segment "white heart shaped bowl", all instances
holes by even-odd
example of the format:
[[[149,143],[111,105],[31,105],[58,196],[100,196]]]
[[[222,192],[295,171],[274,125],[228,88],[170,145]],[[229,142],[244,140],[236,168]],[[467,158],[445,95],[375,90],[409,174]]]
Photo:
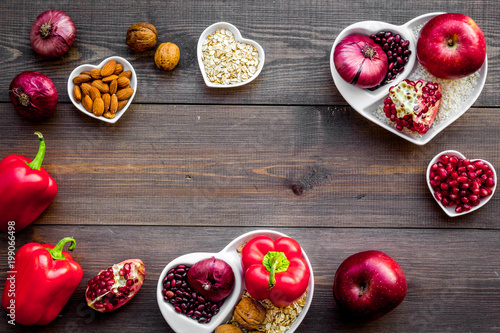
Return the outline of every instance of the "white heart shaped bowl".
[[[131,103],[134,98],[137,91],[137,76],[134,69],[130,63],[125,59],[121,57],[117,56],[113,56],[103,60],[100,64],[96,65],[86,64],[81,65],[75,68],[71,73],[68,79],[67,87],[69,96],[72,102],[76,108],[86,115],[108,123],[116,123],[127,110]],[[108,119],[103,116],[97,117],[93,113],[89,112],[85,109],[81,103],[76,102],[73,96],[73,88],[75,84],[73,82],[74,77],[78,76],[82,72],[91,70],[97,68],[102,68],[109,60],[116,60],[117,63],[121,63],[124,67],[124,71],[130,70],[132,73],[130,80],[130,87],[134,89],[134,91],[132,95],[129,99],[126,105],[119,111],[118,111],[113,119]]]
[[[157,301],[161,312],[170,327],[177,333],[210,333],[214,331],[216,327],[227,322],[232,316],[234,308],[244,292],[244,273],[241,264],[241,258],[236,249],[256,236],[264,235],[276,239],[287,235],[282,233],[270,230],[256,230],[239,236],[230,243],[221,251],[217,253],[192,253],[181,256],[171,261],[163,270],[158,280],[157,291]],[[226,298],[218,314],[213,317],[210,323],[201,324],[187,316],[177,313],[172,305],[165,301],[162,293],[163,287],[163,280],[170,269],[182,264],[192,265],[201,260],[209,258],[212,256],[226,261],[231,267],[235,275],[235,285],[233,290],[230,295]],[[292,333],[297,329],[307,313],[312,301],[314,290],[314,277],[311,264],[303,248],[302,255],[309,267],[311,272],[306,299],[306,303],[300,314],[296,319],[287,332]]]
[[[426,181],[429,189],[434,199],[448,216],[453,217],[464,215],[472,212],[480,208],[486,204],[493,196],[495,192],[497,185],[497,175],[495,169],[492,164],[487,161],[483,159],[471,159],[471,163],[479,160],[484,162],[490,167],[493,172],[495,183],[494,187],[492,189],[492,194],[486,197],[481,198],[479,205],[472,207],[469,211],[465,211],[461,213],[454,212],[456,206],[446,207],[440,201],[435,198],[434,191],[432,187],[429,182],[429,178],[431,170],[432,165],[438,162],[440,157],[445,154],[449,156],[453,156],[457,157],[461,159],[465,159],[466,157],[458,151],[452,150],[445,150],[436,155],[430,162],[427,169],[426,176]]]
[[[200,69],[205,83],[208,87],[217,88],[231,88],[245,85],[251,82],[258,77],[263,68],[265,60],[265,55],[264,50],[260,44],[252,40],[243,38],[239,30],[233,25],[229,23],[225,22],[218,22],[213,24],[204,30],[199,39],[197,46],[197,56]],[[230,31],[238,42],[249,44],[255,47],[259,54],[259,64],[255,73],[255,74],[245,81],[239,83],[231,84],[216,84],[211,82],[208,78],[206,73],[204,64],[202,58],[202,52],[203,44],[209,35],[220,29],[225,29]]]
[[[485,84],[487,73],[487,57],[482,67],[479,70],[479,77],[477,83],[469,97],[460,105],[458,111],[448,116],[441,122],[433,124],[426,134],[419,136],[412,136],[404,132],[399,131],[394,127],[383,121],[373,114],[382,103],[383,105],[383,100],[388,94],[389,87],[396,85],[414,72],[418,65],[416,49],[417,42],[413,30],[438,15],[443,14],[443,12],[436,13],[430,13],[419,16],[400,26],[393,25],[385,22],[375,21],[364,21],[353,24],[344,29],[336,38],[331,50],[330,59],[330,65],[332,77],[337,88],[341,94],[351,107],[364,117],[391,132],[417,145],[424,145],[457,119],[470,108],[479,96]],[[380,31],[391,31],[395,34],[398,33],[406,40],[410,41],[409,48],[412,52],[404,71],[398,75],[394,81],[384,85],[373,91],[356,87],[348,83],[340,77],[335,67],[333,57],[335,48],[340,41],[345,37],[352,34],[359,33],[369,35]]]

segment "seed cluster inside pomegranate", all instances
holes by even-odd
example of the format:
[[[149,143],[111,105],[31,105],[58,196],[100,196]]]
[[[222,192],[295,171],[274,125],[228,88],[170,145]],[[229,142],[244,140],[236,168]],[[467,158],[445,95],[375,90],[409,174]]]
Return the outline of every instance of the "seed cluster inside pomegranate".
[[[217,314],[224,301],[216,302],[211,302],[195,292],[187,281],[187,275],[190,267],[182,264],[169,270],[163,281],[164,288],[162,292],[165,301],[172,304],[176,312],[183,314],[201,323],[209,323],[213,316]]]
[[[390,88],[388,97],[384,99],[384,105],[383,110],[387,118],[396,124],[396,129],[401,131],[405,128],[420,134],[425,134],[429,129],[437,114],[440,104],[442,96],[441,84],[422,80],[412,81],[407,79],[402,81],[397,85]]]
[[[429,182],[434,191],[434,197],[446,207],[456,206],[455,211],[461,213],[469,210],[473,207],[479,205],[481,199],[492,194],[492,189],[495,184],[494,174],[488,164],[479,160],[473,162],[468,159],[464,159],[454,156],[442,155],[437,163],[432,164],[429,178]]]
[[[403,72],[412,52],[409,48],[410,41],[402,38],[400,34],[394,34],[390,31],[381,31],[377,33],[369,36],[374,42],[382,47],[387,56],[388,62],[388,68],[386,76],[379,86],[372,88],[373,90],[395,79],[399,74]]]
[[[108,312],[117,309],[129,301],[138,292],[142,285],[145,277],[145,267],[142,261],[138,259],[130,259],[114,265],[105,270],[100,271],[98,275],[88,281],[86,292],[86,299],[89,306],[99,312]]]

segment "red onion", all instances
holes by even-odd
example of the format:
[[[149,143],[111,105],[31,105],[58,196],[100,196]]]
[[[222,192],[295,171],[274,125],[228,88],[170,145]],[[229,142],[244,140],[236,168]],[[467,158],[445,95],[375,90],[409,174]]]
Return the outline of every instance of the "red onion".
[[[371,40],[369,36],[358,34],[354,34],[345,37],[337,45],[334,52],[334,59],[335,67],[342,78],[347,82],[361,88],[371,88],[377,86],[382,82],[386,75],[388,67],[388,60],[386,55],[382,48]]]
[[[58,97],[56,88],[52,81],[45,75],[41,73],[32,71],[26,71],[17,75],[12,81],[9,88],[9,94],[12,102],[16,110],[26,117],[33,120],[41,120],[53,114],[58,101]]]
[[[219,302],[226,298],[230,294],[234,287],[235,281],[235,277],[231,266],[224,261],[213,257],[198,262],[191,267],[187,275],[188,284],[198,293],[204,296],[212,302]]]
[[[76,35],[76,29],[74,24],[70,17],[65,12],[58,10],[49,10],[40,14],[35,20],[31,28],[30,37],[31,45],[34,51],[45,57],[54,58],[59,57],[66,53],[74,42]]]

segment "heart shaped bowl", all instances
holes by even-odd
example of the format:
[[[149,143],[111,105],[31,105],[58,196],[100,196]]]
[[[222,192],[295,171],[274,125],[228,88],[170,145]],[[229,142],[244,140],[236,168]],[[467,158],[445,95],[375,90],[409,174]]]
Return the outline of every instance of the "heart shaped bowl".
[[[332,77],[337,88],[346,101],[360,114],[371,121],[391,132],[417,145],[424,145],[457,119],[470,108],[479,96],[485,84],[487,72],[487,58],[479,71],[479,76],[476,84],[473,90],[467,98],[459,104],[457,111],[450,114],[443,120],[439,122],[435,121],[426,134],[422,135],[412,135],[406,132],[399,131],[393,126],[389,122],[382,113],[383,120],[377,116],[377,110],[383,104],[383,100],[388,94],[389,87],[396,85],[403,80],[411,76],[419,66],[416,49],[417,40],[414,31],[424,24],[432,18],[443,13],[437,12],[422,15],[411,20],[404,25],[398,26],[383,22],[377,21],[365,21],[356,23],[345,28],[337,37],[332,47],[330,57],[330,65]],[[409,48],[412,52],[403,72],[399,74],[395,80],[378,88],[373,91],[356,87],[348,83],[340,77],[335,67],[333,57],[335,48],[340,41],[346,36],[357,33],[369,35],[380,31],[391,31],[395,34],[398,33],[406,40],[410,41]]]
[[[242,245],[257,236],[264,235],[276,239],[287,235],[282,233],[270,230],[256,230],[242,235],[235,239],[230,243],[221,251],[217,253],[206,253],[200,252],[187,254],[179,257],[171,261],[163,270],[159,278],[157,288],[157,300],[160,311],[171,328],[178,333],[210,333],[214,331],[216,327],[229,321],[232,317],[234,308],[237,304],[245,290],[244,283],[244,273],[241,264],[241,256],[236,250]],[[201,324],[187,316],[177,313],[172,305],[165,301],[162,293],[163,287],[163,280],[169,270],[181,264],[192,265],[201,260],[213,257],[226,261],[230,265],[235,275],[235,285],[233,290],[230,295],[226,298],[218,314],[214,316],[210,322]],[[306,303],[301,312],[287,332],[292,333],[297,329],[307,313],[312,301],[314,290],[314,277],[311,264],[304,250],[302,248],[302,255],[309,267],[311,272],[306,299]]]
[[[431,170],[432,165],[438,162],[440,157],[443,155],[454,156],[461,159],[465,159],[466,157],[458,151],[452,150],[447,150],[441,152],[434,157],[430,162],[427,169],[426,176],[426,181],[429,189],[433,197],[438,204],[448,216],[453,217],[464,215],[472,212],[480,208],[486,204],[493,196],[495,192],[497,184],[497,175],[495,169],[492,164],[485,160],[481,159],[475,159],[470,161],[473,162],[480,160],[487,164],[491,169],[493,173],[495,184],[492,189],[492,194],[486,197],[481,198],[479,205],[471,207],[470,210],[459,213],[455,212],[455,206],[447,207],[443,205],[441,201],[440,201],[435,198],[434,191],[432,187],[429,182]]]
[[[258,77],[263,68],[265,60],[265,55],[264,50],[261,45],[254,41],[242,37],[240,31],[232,24],[225,22],[217,22],[205,29],[198,40],[197,49],[197,56],[200,69],[205,83],[208,87],[217,88],[230,88],[245,85],[249,83]],[[217,84],[210,81],[205,70],[205,66],[202,59],[203,53],[203,44],[209,35],[220,29],[225,29],[231,32],[235,38],[237,42],[253,45],[258,52],[259,63],[256,71],[253,76],[250,77],[245,81],[233,84]]]
[[[125,59],[121,57],[117,56],[113,56],[103,60],[99,65],[84,64],[77,67],[72,71],[68,79],[67,87],[69,96],[72,102],[76,108],[86,115],[108,123],[116,123],[127,110],[135,96],[137,89],[137,76],[134,69],[130,63]],[[89,112],[85,109],[81,103],[76,102],[73,96],[73,88],[75,84],[73,82],[73,78],[85,71],[89,71],[96,68],[102,68],[109,60],[116,60],[117,63],[121,63],[124,67],[124,71],[130,70],[132,73],[130,80],[130,87],[134,89],[134,91],[132,95],[129,99],[127,103],[120,111],[116,112],[115,117],[112,119],[105,118],[104,116],[96,117],[93,113]]]

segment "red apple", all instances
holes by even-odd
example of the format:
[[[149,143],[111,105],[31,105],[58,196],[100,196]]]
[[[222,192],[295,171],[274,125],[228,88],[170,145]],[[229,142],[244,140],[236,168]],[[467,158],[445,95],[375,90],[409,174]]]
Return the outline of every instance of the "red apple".
[[[481,30],[476,23],[467,15],[455,13],[445,13],[437,16],[428,21],[421,30],[417,43],[417,56],[419,61],[430,73],[439,78],[448,79],[455,79],[467,76],[478,70],[484,63],[486,56],[486,45],[485,38]]]
[[[403,271],[396,261],[386,254],[379,251],[365,251],[353,255],[344,260],[339,267],[335,275],[333,287],[334,297],[341,309],[345,310],[356,319],[371,320],[379,318],[391,311],[401,303],[405,297],[407,289],[406,279]]]

